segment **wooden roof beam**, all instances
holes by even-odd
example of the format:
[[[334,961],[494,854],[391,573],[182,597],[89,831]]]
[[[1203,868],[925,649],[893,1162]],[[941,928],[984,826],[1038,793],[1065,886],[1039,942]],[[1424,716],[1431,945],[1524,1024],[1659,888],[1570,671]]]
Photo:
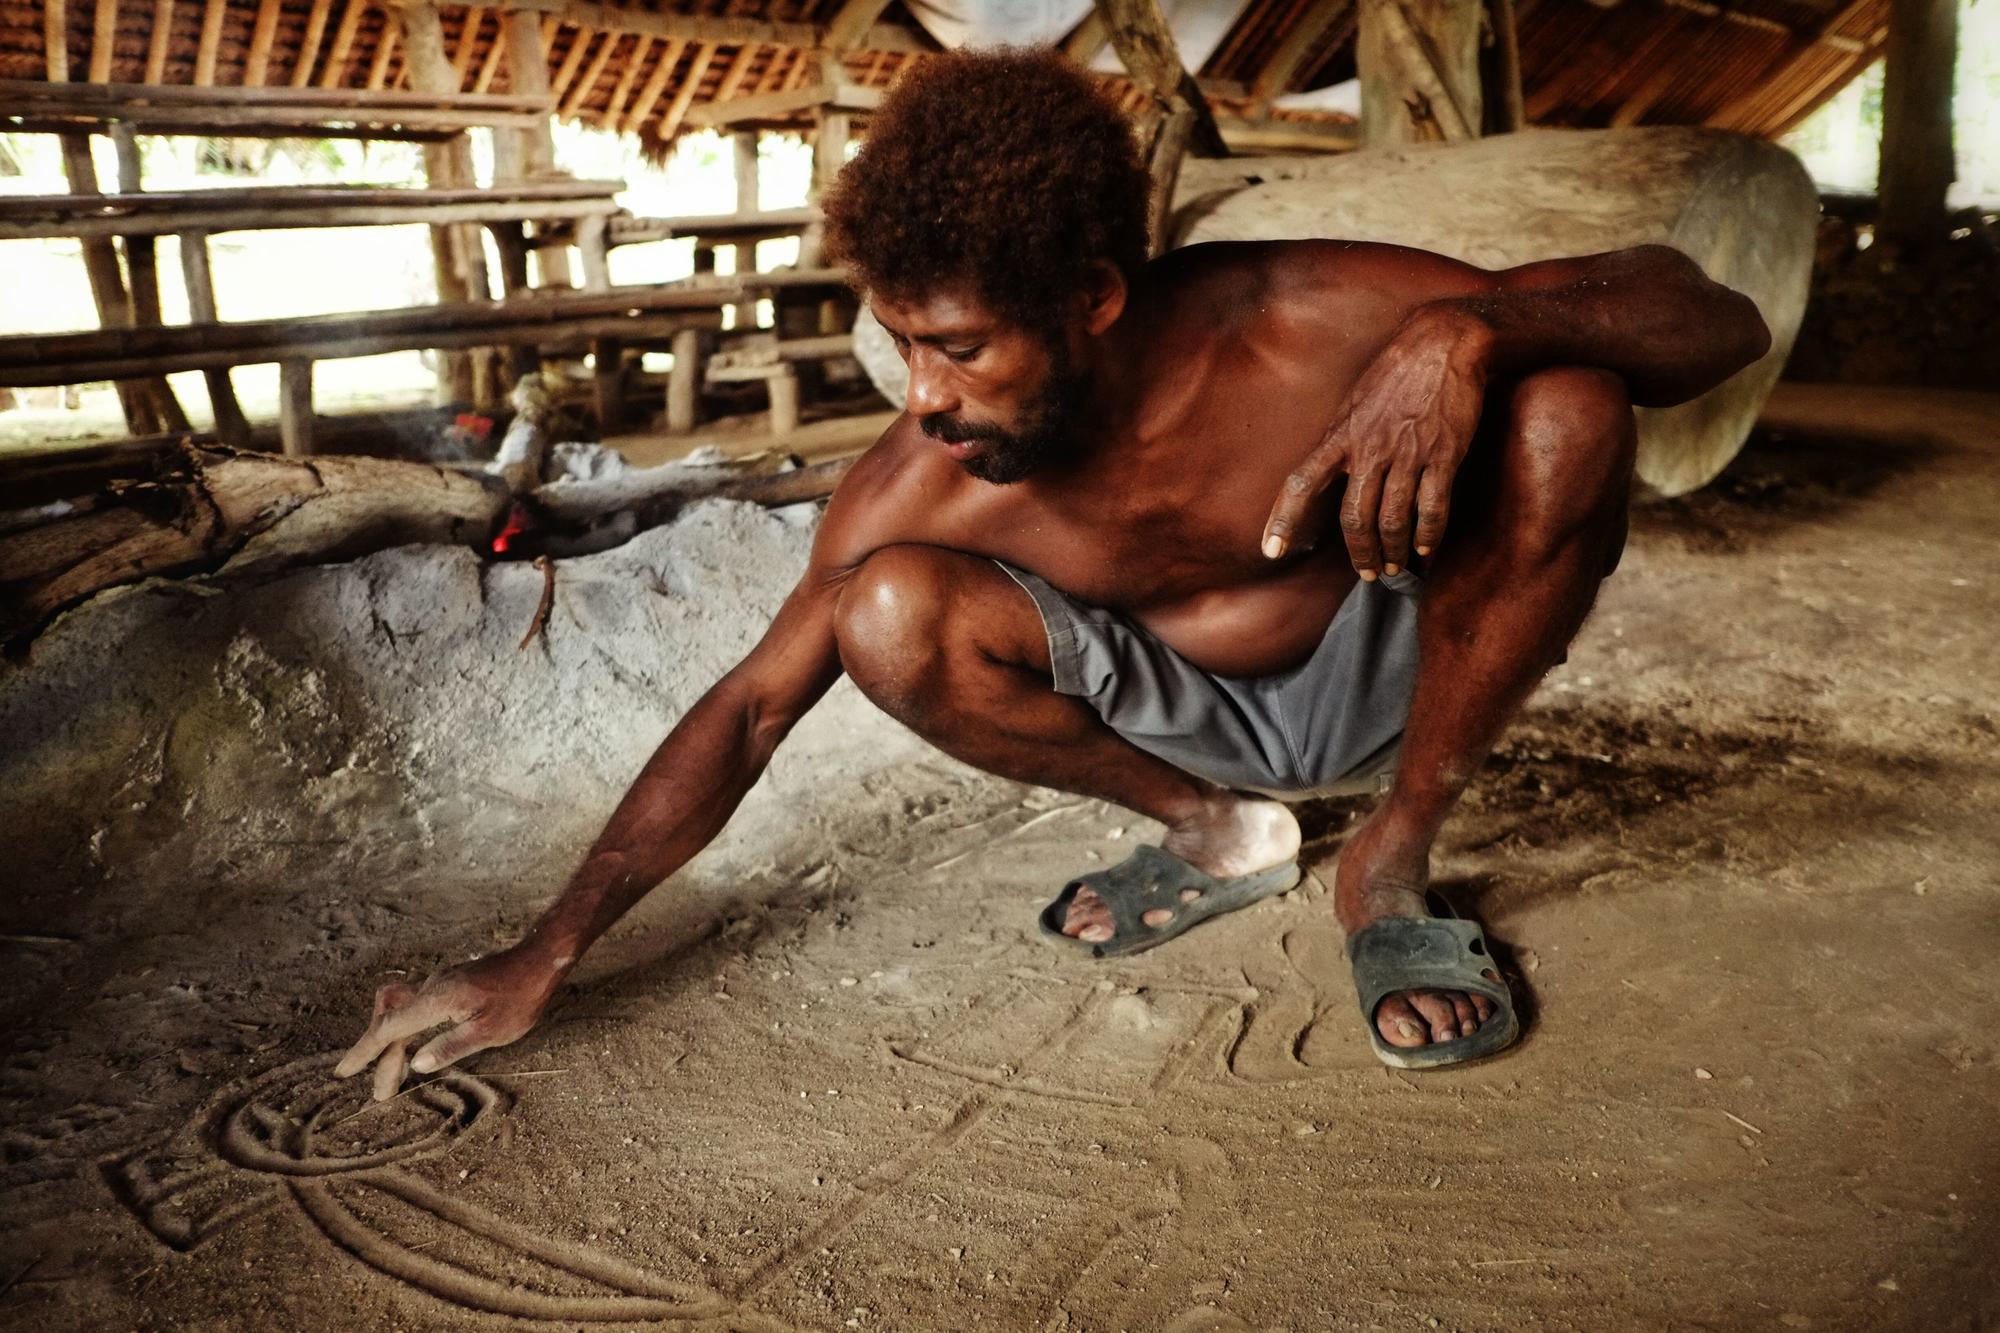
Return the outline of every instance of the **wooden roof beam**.
[[[658,135],[663,140],[670,140],[677,132],[697,92],[717,49],[714,44],[701,44],[696,47],[688,74],[678,90],[674,99],[662,117]]]
[[[1287,30],[1278,48],[1250,81],[1250,98],[1254,113],[1262,114],[1276,98],[1287,91],[1300,66],[1338,19],[1352,12],[1354,0],[1314,0],[1305,14]]]
[[[851,84],[812,84],[800,88],[712,102],[684,109],[684,123],[691,128],[716,127],[744,122],[776,120],[815,108],[846,111],[869,111],[879,108],[886,90]]]
[[[204,0],[203,20],[198,44],[194,78],[195,86],[210,87],[214,85],[227,0]],[[58,6],[62,0],[53,0]]]
[[[635,133],[651,116],[662,98],[673,71],[682,53],[682,44],[670,39],[664,45],[657,64],[629,109],[619,129],[624,133]]]
[[[657,44],[657,40],[642,37],[626,62],[604,110],[598,117],[598,123],[601,128],[617,130],[630,100],[637,78]]]
[[[859,48],[890,0],[844,0],[840,8],[826,25],[822,41],[827,48],[834,51],[845,51]]]
[[[332,47],[317,80],[317,87],[328,88],[344,86],[346,68],[358,30],[360,20],[367,7],[367,0],[345,0],[341,21],[336,31]],[[295,72],[294,86],[305,86],[298,83]]]
[[[1186,110],[1194,117],[1188,141],[1188,150],[1205,157],[1228,157],[1229,150],[1217,128],[1204,94],[1183,62],[1175,40],[1155,0],[1096,0],[1097,7],[1103,11],[1112,43],[1135,83],[1170,113]]]
[[[1088,68],[1109,42],[1110,34],[1108,25],[1102,12],[1094,7],[1062,43],[1063,53],[1074,62]]]
[[[258,87],[264,85],[275,40],[278,22],[282,9],[281,0],[263,0],[256,19],[242,82],[245,86]]]
[[[158,83],[163,81],[171,40],[174,0],[155,0],[144,79],[148,83]]]
[[[93,34],[88,76],[91,82],[108,82],[111,78],[118,19],[118,0],[96,0]]]
[[[331,0],[313,0],[294,65],[287,82],[293,88],[308,86],[330,17]]]
[[[508,7],[549,14],[570,25],[599,32],[639,35],[725,45],[761,44],[804,49],[827,47],[829,25],[720,16],[687,15],[620,8],[593,0],[508,0]],[[854,51],[926,52],[935,48],[928,40],[909,28],[877,22],[865,29]],[[394,8],[415,0],[386,0]]]
[[[587,100],[608,64],[614,51],[623,41],[624,33],[607,32],[583,73],[570,88],[568,96],[559,109],[559,114],[566,118],[576,115]]]
[[[67,12],[65,0],[44,0],[43,31],[45,46],[45,61],[48,80],[52,83],[66,83],[70,78],[67,38]]]

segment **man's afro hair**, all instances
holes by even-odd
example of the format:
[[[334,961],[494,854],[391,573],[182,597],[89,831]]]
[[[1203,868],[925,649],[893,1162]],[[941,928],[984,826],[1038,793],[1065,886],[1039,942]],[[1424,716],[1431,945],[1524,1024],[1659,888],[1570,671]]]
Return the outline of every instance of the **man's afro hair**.
[[[1148,179],[1131,126],[1085,73],[1053,49],[1003,48],[929,56],[901,78],[872,120],[865,143],[824,200],[829,255],[850,267],[856,287],[901,300],[924,299],[944,286],[962,284],[997,312],[1024,322],[1043,323],[1079,288],[1093,262],[1107,259],[1130,277],[1146,260]]]

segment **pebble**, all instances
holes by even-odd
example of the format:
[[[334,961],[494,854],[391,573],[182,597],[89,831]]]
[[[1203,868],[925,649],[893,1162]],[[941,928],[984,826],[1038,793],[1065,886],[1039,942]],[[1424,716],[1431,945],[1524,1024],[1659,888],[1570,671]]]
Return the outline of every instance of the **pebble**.
[[[842,987],[853,987],[859,985],[859,978],[848,976],[840,977],[838,984]]]
[[[1698,1067],[1693,1070],[1694,1077],[1699,1080],[1705,1081],[1712,1080],[1714,1076],[1710,1071],[1705,1068]]]

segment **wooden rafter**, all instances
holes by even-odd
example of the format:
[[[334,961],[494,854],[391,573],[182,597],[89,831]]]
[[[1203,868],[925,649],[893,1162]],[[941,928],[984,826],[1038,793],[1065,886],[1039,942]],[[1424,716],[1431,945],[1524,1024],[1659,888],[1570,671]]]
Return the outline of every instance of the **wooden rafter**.
[[[608,64],[615,49],[623,40],[624,34],[607,32],[585,70],[570,90],[567,99],[561,104],[559,114],[566,118],[576,115],[588,98]]]
[[[388,72],[399,34],[399,25],[392,22],[385,25],[378,41],[368,76],[367,87],[369,91],[380,91],[386,87]]]
[[[620,129],[625,133],[633,133],[646,123],[664,95],[666,87],[682,53],[682,43],[669,39],[665,44],[654,70],[643,86],[628,112]]]
[[[1354,0],[1313,0],[1308,8],[1286,32],[1278,47],[1251,80],[1249,92],[1254,111],[1260,115],[1278,97],[1287,92],[1302,63],[1338,19],[1352,13]]]
[[[48,80],[53,83],[68,82],[70,77],[68,52],[66,0],[44,0],[43,31],[45,46],[45,61]]]
[[[614,130],[618,128],[638,76],[652,54],[657,40],[650,38],[640,38],[624,66],[604,110],[598,117],[600,127]]]
[[[169,53],[172,31],[174,0],[155,0],[152,27],[149,40],[145,77],[147,83],[156,84],[164,81],[165,65]]]
[[[224,18],[226,11],[226,0],[204,0],[203,21],[198,45],[194,79],[196,86],[209,87],[214,85]]]
[[[281,0],[262,0],[255,24],[243,78],[244,86],[264,86],[282,7]]]
[[[495,31],[474,83],[472,91],[476,94],[484,94],[488,92],[497,75],[508,46],[508,26],[503,15],[496,13]]]
[[[367,7],[367,0],[345,0],[342,16],[325,64],[316,83],[321,88],[339,87],[345,84],[346,67],[358,30],[360,20]],[[296,74],[293,82],[298,86]]]
[[[457,81],[457,89],[462,91],[487,10],[474,6],[466,9],[462,15],[455,49],[452,54],[450,65],[453,74]]]
[[[714,100],[719,102],[731,100],[737,96],[749,72],[751,51],[740,48],[718,87]]]
[[[1226,157],[1229,151],[1217,129],[1208,103],[1192,74],[1185,68],[1176,43],[1156,0],[1096,0],[1105,14],[1112,44],[1135,82],[1168,113],[1184,109],[1191,111],[1194,117],[1188,140],[1190,150],[1204,157]]]
[[[294,89],[308,86],[330,18],[332,0],[313,0],[288,83]]]
[[[663,116],[658,134],[661,139],[670,140],[677,131],[695,96],[717,49],[714,45],[703,43],[696,47],[689,72]]]
[[[108,82],[111,77],[117,30],[118,12],[118,0],[96,0],[92,43],[88,76],[91,82]]]
[[[1110,31],[1102,11],[1094,6],[1062,44],[1063,53],[1073,61],[1088,68],[1110,41]]]
[[[825,48],[835,51],[844,51],[859,46],[888,4],[888,0],[845,0],[826,26],[823,41]]]
[[[581,28],[576,31],[566,52],[551,81],[551,95],[557,104],[561,103],[580,69],[582,62],[590,47],[600,36],[590,29]]]
[[[509,0],[510,7],[552,14],[572,25],[596,31],[682,39],[729,46],[757,43],[811,50],[826,46],[827,25],[725,16],[688,15],[637,8],[622,8],[595,0]],[[866,30],[854,49],[918,52],[932,49],[929,43],[913,30],[894,24],[875,23]],[[399,5],[410,0],[390,0]]]

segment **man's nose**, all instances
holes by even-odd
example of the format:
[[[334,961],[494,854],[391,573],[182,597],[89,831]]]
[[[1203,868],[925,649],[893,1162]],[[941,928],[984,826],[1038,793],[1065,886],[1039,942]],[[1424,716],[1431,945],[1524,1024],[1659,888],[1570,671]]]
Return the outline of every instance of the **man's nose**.
[[[921,351],[908,362],[910,372],[906,397],[906,412],[919,418],[957,410],[960,405],[958,396],[932,357]]]

